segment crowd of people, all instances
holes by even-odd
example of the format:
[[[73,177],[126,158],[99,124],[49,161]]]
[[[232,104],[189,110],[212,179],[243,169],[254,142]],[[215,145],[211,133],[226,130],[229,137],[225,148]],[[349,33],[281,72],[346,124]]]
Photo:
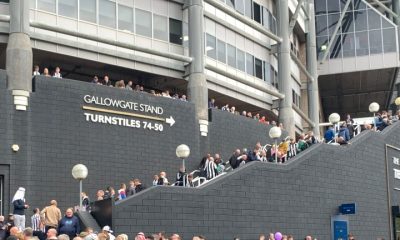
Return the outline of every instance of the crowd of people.
[[[331,127],[326,131],[323,139],[320,139],[314,135],[313,131],[309,131],[301,134],[296,138],[290,137],[282,138],[276,145],[272,143],[263,145],[259,142],[251,149],[244,148],[235,150],[230,157],[228,161],[224,161],[219,153],[212,154],[208,153],[202,158],[197,169],[197,176],[192,173],[188,173],[184,167],[180,168],[176,175],[175,181],[171,182],[168,180],[166,172],[162,171],[157,175],[153,176],[152,186],[162,185],[167,186],[171,185],[176,186],[195,187],[193,181],[195,177],[203,177],[208,180],[211,180],[224,172],[232,170],[251,162],[256,161],[274,163],[284,163],[307,149],[311,146],[320,142],[331,143],[335,142],[341,144],[348,144],[348,141],[355,136],[354,121],[348,114],[346,120],[335,128]],[[137,178],[129,182],[129,188],[123,182],[117,193],[111,186],[104,190],[99,190],[97,194],[97,200],[101,200],[110,197],[116,200],[123,199],[141,191],[146,188]],[[385,111],[383,111],[376,116],[376,131],[381,131],[392,123],[400,119],[400,110],[396,115],[392,116]],[[374,130],[374,125],[370,123],[366,123],[361,127],[361,131],[370,130]]]
[[[324,141],[327,143],[337,143],[342,145],[347,143],[356,135],[356,131],[354,121],[348,113],[346,116],[346,120],[334,126],[330,126],[327,130],[324,135]],[[366,122],[360,126],[360,132],[370,130],[379,132],[383,130],[390,125],[400,120],[400,110],[395,113],[397,114],[392,115],[391,111],[384,111],[377,113],[374,119],[370,122]]]
[[[159,96],[178,100],[183,101],[188,101],[186,94],[179,95],[178,93],[171,94],[169,90],[160,91],[152,89],[147,89],[142,85],[136,84],[135,86],[132,81],[118,80],[113,84],[108,75],[104,75],[101,81],[98,76],[94,75],[92,79],[91,83],[105,86],[126,89],[130,91],[149,93],[155,96]],[[48,68],[44,68],[42,74],[40,71],[40,67],[37,65],[34,66],[33,76],[41,75],[49,77],[62,78],[61,69],[57,66],[51,75]]]
[[[6,239],[7,240],[128,240],[129,236],[126,234],[113,235],[115,234],[109,226],[104,226],[99,232],[95,232],[92,228],[88,227],[81,231],[79,219],[75,216],[72,208],[67,209],[64,216],[61,215],[61,211],[57,206],[57,200],[51,200],[50,205],[45,207],[41,210],[37,208],[33,209],[34,214],[31,218],[31,227],[25,227],[25,210],[31,207],[25,202],[25,189],[21,187],[16,192],[12,200],[13,208],[13,212],[6,221],[3,216],[0,216],[0,240]],[[147,234],[140,232],[134,236],[133,240],[183,240],[179,234],[175,233],[168,236],[165,232],[160,232],[152,234]],[[293,235],[285,235],[279,232],[274,233],[269,233],[268,237],[263,234],[259,234],[259,240],[294,240]],[[208,156],[209,160],[205,159],[202,162],[202,166],[206,165],[206,161],[211,162],[217,158],[217,162],[223,162],[218,153],[214,157]],[[161,172],[161,177],[156,180],[157,184],[163,185],[168,183],[165,173]],[[206,240],[206,237],[199,235],[191,237],[192,240]],[[303,240],[318,240],[307,235]],[[348,234],[348,240],[356,240],[352,234]],[[234,240],[241,240],[235,236]],[[112,195],[112,190],[107,193]],[[88,198],[82,197],[83,201]],[[138,185],[136,183],[135,192]],[[260,148],[260,145],[255,146]]]
[[[272,125],[276,126],[277,125],[282,128],[283,128],[283,124],[281,123],[277,124],[277,122],[273,120],[272,121],[268,120],[266,116],[261,116],[260,113],[253,113],[249,111],[242,110],[244,111],[238,112],[235,106],[231,106],[228,104],[223,105],[221,108],[217,105],[215,99],[213,98],[209,100],[208,104],[208,108],[211,109],[220,109],[223,111],[224,111],[237,115],[241,115],[241,116],[256,120],[262,124],[268,125]]]
[[[31,207],[25,202],[25,188],[20,187],[16,192],[12,200],[13,209],[13,213],[9,215],[8,219],[5,220],[4,216],[0,216],[0,239],[15,240],[27,240],[32,238],[41,240],[50,239],[57,239],[58,234],[60,240],[65,240],[74,239],[80,232],[80,226],[79,219],[74,214],[73,208],[67,208],[64,215],[61,214],[61,210],[57,206],[57,200],[50,200],[50,205],[45,207],[41,211],[38,207],[33,209],[33,214],[31,218],[31,227],[27,228],[25,226],[26,221],[25,216],[25,211]]]

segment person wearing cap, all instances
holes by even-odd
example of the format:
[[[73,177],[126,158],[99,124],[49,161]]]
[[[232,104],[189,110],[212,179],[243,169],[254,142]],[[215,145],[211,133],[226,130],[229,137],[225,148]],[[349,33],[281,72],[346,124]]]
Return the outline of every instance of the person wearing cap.
[[[25,208],[26,210],[29,206],[25,203],[25,197],[24,199],[25,193],[25,188],[21,187],[16,191],[16,192],[12,200],[12,203],[14,207],[14,212],[13,210],[14,218],[14,223],[16,227],[18,227],[19,230],[22,231],[25,229]]]
[[[64,234],[68,235],[70,239],[72,239],[80,233],[80,228],[79,219],[75,216],[73,214],[73,210],[72,208],[68,208],[65,213],[65,216],[61,219],[59,224],[58,226],[58,230],[59,234]]]
[[[62,217],[60,209],[57,206],[57,201],[55,200],[51,200],[50,205],[50,206],[45,207],[40,213],[43,219],[44,219],[45,229],[46,233],[50,228],[54,228],[56,229],[58,228],[58,224]]]
[[[106,225],[106,227],[105,225],[102,229],[102,232],[108,235],[109,236],[109,240],[115,240],[115,236],[112,234],[113,232],[110,227]]]

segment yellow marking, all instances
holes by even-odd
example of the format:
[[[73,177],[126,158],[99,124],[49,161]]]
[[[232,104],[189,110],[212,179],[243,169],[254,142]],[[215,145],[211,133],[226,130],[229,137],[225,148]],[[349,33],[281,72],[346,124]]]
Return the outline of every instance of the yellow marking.
[[[154,120],[165,122],[166,120],[167,119],[157,117],[149,116],[144,115],[140,114],[133,113],[120,111],[106,109],[94,107],[88,106],[83,106],[82,108],[85,110],[108,113],[121,115],[135,117]]]

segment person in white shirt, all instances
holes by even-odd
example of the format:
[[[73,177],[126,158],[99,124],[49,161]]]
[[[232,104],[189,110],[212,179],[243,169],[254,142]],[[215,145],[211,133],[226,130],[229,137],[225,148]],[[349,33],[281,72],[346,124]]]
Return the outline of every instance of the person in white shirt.
[[[60,72],[60,68],[58,67],[56,67],[55,70],[53,77],[58,78],[62,78],[62,76]]]
[[[34,67],[33,76],[35,76],[40,75],[40,71],[38,70],[40,70],[38,65],[35,65]]]

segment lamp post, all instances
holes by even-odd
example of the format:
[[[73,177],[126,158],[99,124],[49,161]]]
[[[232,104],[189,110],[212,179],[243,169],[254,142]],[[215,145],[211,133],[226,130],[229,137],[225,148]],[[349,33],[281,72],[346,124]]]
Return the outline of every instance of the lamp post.
[[[374,102],[372,102],[369,106],[369,111],[374,114],[373,115],[374,130],[376,131],[376,126],[375,115],[379,110],[380,107],[378,103]]]
[[[176,151],[176,156],[181,159],[182,159],[182,166],[186,172],[185,165],[185,158],[187,158],[190,154],[190,148],[186,145],[184,144],[180,144],[182,145],[177,146]]]
[[[88,170],[86,166],[82,164],[76,164],[72,169],[72,175],[74,179],[79,180],[79,210],[83,209],[82,208],[82,202],[81,198],[82,190],[82,180],[86,179],[86,178],[88,174]]]
[[[282,133],[281,128],[279,127],[275,126],[273,127],[269,130],[269,134],[270,138],[271,138],[275,140],[275,163],[277,163],[277,154],[278,150],[277,143],[278,138],[280,138]]]
[[[337,113],[333,113],[329,115],[329,121],[332,125],[333,123],[334,129],[334,139],[336,145],[337,142],[336,135],[336,131],[337,123],[340,122],[340,115]]]
[[[398,109],[400,105],[400,97],[397,97],[395,100],[395,104],[397,107]]]

